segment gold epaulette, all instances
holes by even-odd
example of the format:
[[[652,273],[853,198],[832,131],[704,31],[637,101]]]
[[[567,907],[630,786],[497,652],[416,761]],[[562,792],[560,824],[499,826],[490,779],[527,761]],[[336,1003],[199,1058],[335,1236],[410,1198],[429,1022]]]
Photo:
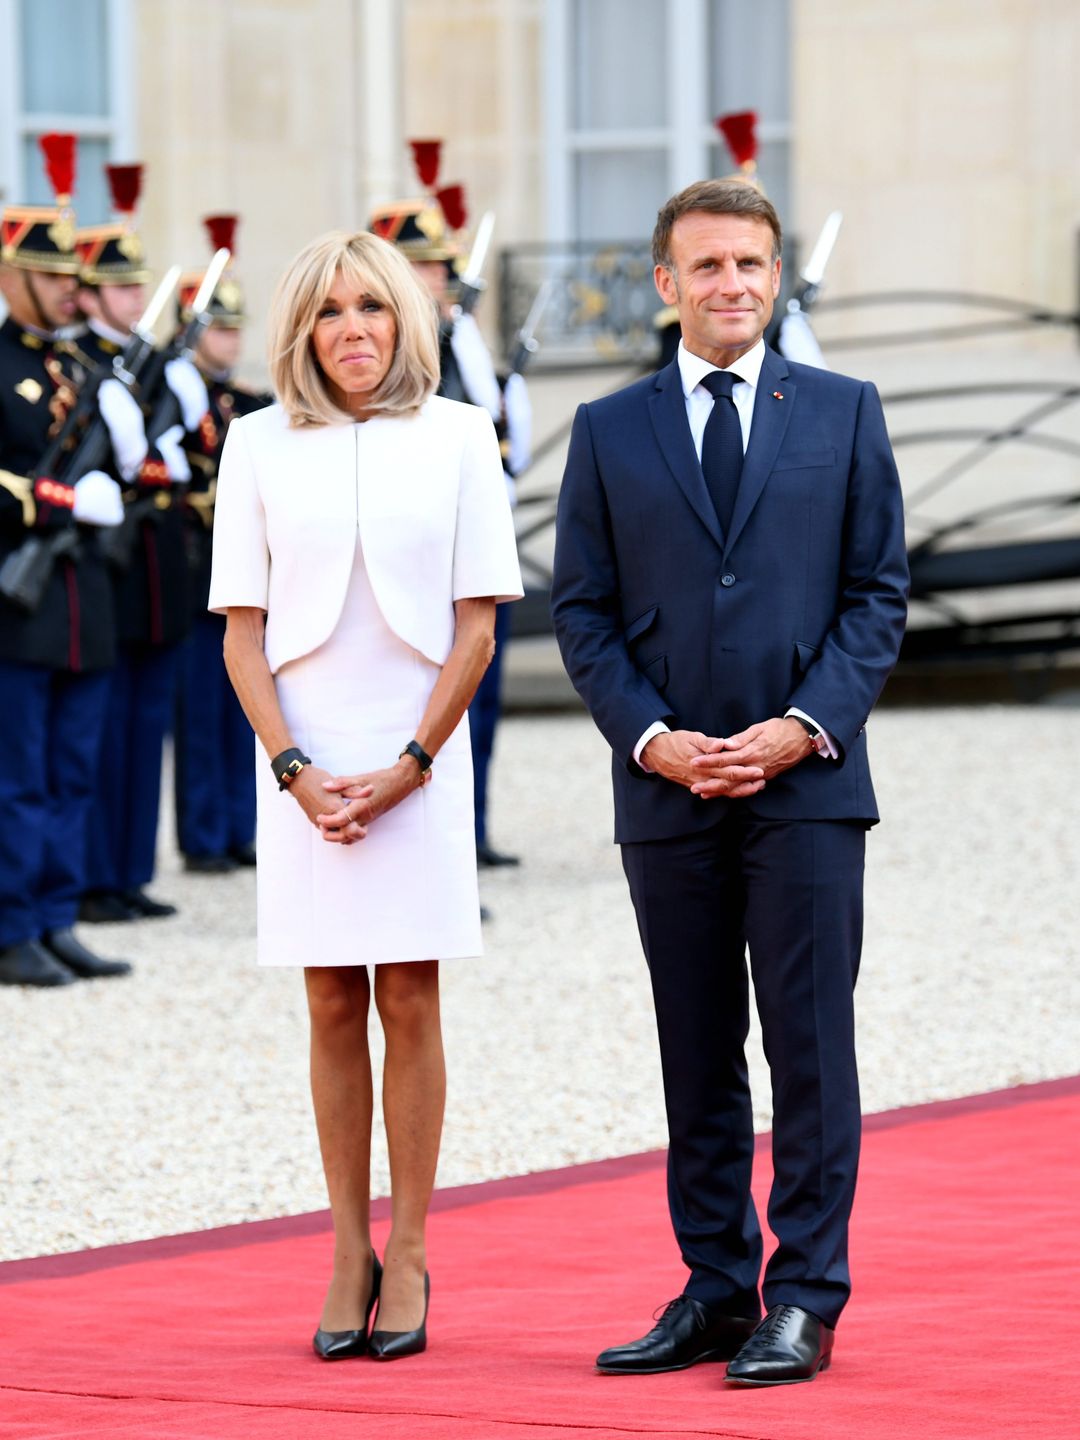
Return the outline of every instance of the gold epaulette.
[[[216,481],[213,481],[206,492],[193,492],[189,491],[185,497],[186,504],[198,517],[207,530],[212,529],[214,517],[214,505],[216,497]]]
[[[33,527],[36,517],[36,508],[33,496],[33,481],[28,477],[0,469],[0,486],[10,492],[22,505],[24,526]]]

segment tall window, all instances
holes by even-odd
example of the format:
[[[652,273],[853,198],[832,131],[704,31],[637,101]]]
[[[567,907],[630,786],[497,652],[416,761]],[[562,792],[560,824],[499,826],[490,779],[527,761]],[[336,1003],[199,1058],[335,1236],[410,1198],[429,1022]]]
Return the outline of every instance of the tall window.
[[[548,239],[622,242],[650,236],[658,207],[669,194],[696,178],[731,173],[734,162],[712,124],[717,115],[751,108],[759,111],[759,178],[783,216],[787,210],[790,131],[788,37],[790,0],[548,0],[545,71]]]
[[[109,197],[102,166],[111,158],[131,159],[134,79],[131,44],[134,19],[131,0],[0,0],[0,186],[3,203],[49,203],[52,199],[37,139],[50,130],[71,131],[78,136],[75,207],[79,224],[93,224],[109,219]]]

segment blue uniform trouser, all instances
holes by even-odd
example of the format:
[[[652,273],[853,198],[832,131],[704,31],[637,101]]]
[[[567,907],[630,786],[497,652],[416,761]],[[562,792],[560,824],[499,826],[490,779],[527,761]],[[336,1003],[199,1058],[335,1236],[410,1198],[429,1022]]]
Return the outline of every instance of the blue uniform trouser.
[[[494,656],[482,679],[469,709],[470,736],[472,751],[474,786],[474,814],[476,841],[478,846],[486,844],[486,812],[488,773],[493,751],[495,732],[501,709],[501,675],[503,647],[509,635],[510,623],[510,605],[504,604],[496,607]]]
[[[37,666],[0,662],[0,948],[40,936],[45,930],[66,927],[75,921],[79,897],[85,887],[86,840],[106,716],[110,672],[73,675]]]
[[[253,841],[255,833],[256,801],[255,784],[255,737],[228,678],[223,659],[224,617],[210,614],[197,618],[181,654],[176,733],[176,802],[180,847],[187,856],[198,857],[222,856]]]
[[[104,746],[92,822],[86,886],[88,890],[122,891],[142,887],[153,877],[160,801],[163,742],[173,717],[178,646],[144,650],[122,650],[110,680]]]

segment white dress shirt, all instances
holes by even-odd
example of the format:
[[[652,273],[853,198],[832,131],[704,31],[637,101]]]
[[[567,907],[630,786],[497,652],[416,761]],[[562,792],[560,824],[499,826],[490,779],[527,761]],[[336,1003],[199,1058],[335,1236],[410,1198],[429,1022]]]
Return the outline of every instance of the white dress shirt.
[[[704,432],[715,401],[709,390],[701,383],[705,377],[718,369],[713,363],[687,350],[680,340],[677,358],[691,434],[697,458],[700,463]],[[761,339],[726,369],[738,379],[732,390],[732,399],[739,417],[744,456],[748,447],[758,384],[765,353],[765,339]],[[647,744],[655,735],[668,732],[670,728],[662,721],[657,721],[647,728],[634,747],[633,758],[646,771],[649,767],[642,763],[642,752]],[[821,758],[837,759],[839,753],[832,736],[811,717],[795,707],[790,707],[785,713],[785,719],[792,716],[806,719],[820,731],[827,743],[828,753]]]

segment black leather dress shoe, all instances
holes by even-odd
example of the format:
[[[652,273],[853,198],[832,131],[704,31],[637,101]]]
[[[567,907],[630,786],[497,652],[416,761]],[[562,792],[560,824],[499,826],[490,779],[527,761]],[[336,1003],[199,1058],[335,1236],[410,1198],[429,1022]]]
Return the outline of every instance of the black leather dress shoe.
[[[240,867],[254,867],[257,863],[256,849],[253,842],[232,847],[229,852],[229,856],[234,859]]]
[[[604,1350],[597,1358],[597,1367],[602,1373],[621,1374],[652,1374],[685,1369],[704,1361],[730,1360],[753,1332],[757,1323],[754,1318],[738,1317],[711,1311],[699,1301],[685,1294],[668,1303],[651,1331],[639,1340]]]
[[[177,907],[169,903],[157,901],[146,895],[140,887],[123,892],[121,899],[130,907],[136,918],[163,918],[177,914]]]
[[[373,1252],[372,1288],[366,1308],[363,1328],[343,1331],[328,1331],[318,1327],[313,1338],[313,1350],[323,1360],[336,1360],[359,1357],[367,1353],[369,1344],[368,1329],[372,1312],[379,1294],[383,1267]]]
[[[108,891],[93,891],[84,895],[80,901],[78,915],[79,920],[86,923],[123,923],[136,918],[136,912],[119,893]]]
[[[774,1306],[727,1368],[726,1380],[733,1385],[759,1386],[808,1382],[829,1366],[835,1333],[816,1316],[794,1305]]]
[[[187,872],[197,874],[221,874],[232,873],[239,867],[237,861],[230,855],[212,855],[208,856],[194,855],[186,855],[184,861],[184,868]]]
[[[521,863],[519,857],[500,852],[485,844],[477,845],[477,861],[480,866],[492,868],[517,866]]]
[[[56,959],[80,978],[99,978],[131,974],[132,966],[126,961],[110,960],[97,956],[78,940],[70,928],[60,928],[44,932],[40,944]]]
[[[424,1283],[424,1295],[425,1299],[423,1320],[417,1329],[406,1332],[380,1331],[377,1327],[373,1329],[369,1344],[369,1352],[375,1360],[391,1360],[421,1353],[426,1349],[426,1324],[430,1294],[430,1278],[425,1270]]]
[[[36,940],[27,940],[0,950],[0,985],[19,985],[48,988],[72,984],[77,978],[73,972],[45,950]]]

